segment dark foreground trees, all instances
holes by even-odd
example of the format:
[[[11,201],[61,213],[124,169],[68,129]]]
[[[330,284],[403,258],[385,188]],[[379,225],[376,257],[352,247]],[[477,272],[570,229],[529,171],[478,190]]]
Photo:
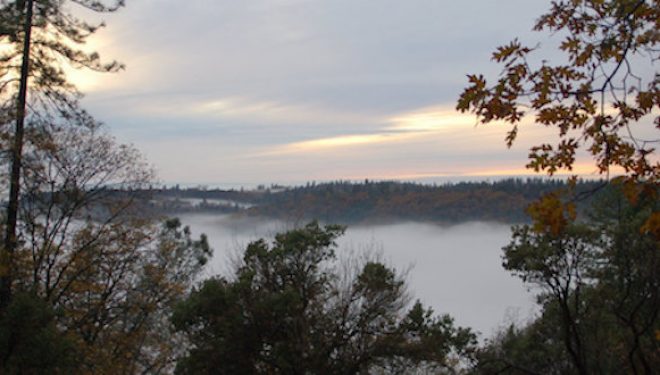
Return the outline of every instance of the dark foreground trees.
[[[479,373],[596,374],[628,373],[633,374],[655,374],[660,366],[660,316],[660,242],[652,233],[644,233],[643,227],[651,213],[658,210],[658,201],[653,198],[630,203],[619,190],[612,189],[599,197],[592,210],[589,223],[572,223],[557,233],[548,232],[538,233],[528,226],[516,228],[512,243],[505,248],[504,267],[528,282],[536,285],[541,292],[537,298],[542,308],[540,318],[525,327],[511,327],[494,339],[479,352],[477,369]]]
[[[67,126],[84,126],[91,121],[89,115],[78,106],[79,92],[66,78],[64,67],[85,68],[106,72],[117,71],[122,66],[115,62],[104,64],[100,61],[98,53],[86,51],[80,48],[85,42],[102,24],[91,24],[77,17],[73,12],[71,5],[98,12],[114,11],[123,4],[123,0],[114,1],[110,4],[94,0],[57,1],[49,0],[34,1],[30,0],[12,1],[0,1],[0,41],[3,46],[0,57],[0,123],[2,133],[0,137],[0,151],[9,150],[8,199],[6,211],[3,245],[0,249],[0,308],[5,308],[10,303],[14,278],[14,257],[19,241],[18,226],[24,158],[24,149],[30,141],[30,129],[53,125],[58,122]],[[13,123],[13,133],[8,129]]]
[[[344,232],[339,226],[322,226],[312,223],[302,228],[279,234],[271,245],[262,240],[251,243],[245,251],[242,262],[231,278],[215,278],[207,281],[176,309],[174,325],[190,339],[191,346],[186,356],[179,361],[176,371],[181,374],[265,373],[302,374],[309,373],[342,374],[373,372],[400,373],[421,369],[440,371],[458,366],[475,344],[475,336],[467,329],[455,327],[449,316],[438,317],[418,303],[408,310],[404,279],[393,269],[375,260],[339,262],[334,251],[336,238]]]
[[[594,194],[597,189],[577,194],[550,193],[528,209],[535,225],[515,228],[512,243],[505,248],[504,267],[540,288],[541,316],[523,328],[512,327],[498,336],[478,354],[478,373],[561,374],[617,373],[654,374],[660,367],[660,334],[658,293],[659,287],[660,212],[657,199],[660,167],[656,149],[659,142],[660,76],[655,65],[660,57],[658,25],[660,2],[656,0],[560,0],[552,2],[549,11],[538,18],[534,30],[551,32],[560,38],[559,51],[539,61],[534,58],[542,47],[527,47],[517,40],[500,47],[493,53],[493,60],[502,65],[502,72],[494,83],[479,75],[468,75],[469,85],[460,96],[456,109],[475,113],[483,124],[503,122],[511,126],[505,140],[510,147],[515,140],[521,124],[528,118],[540,125],[554,129],[559,137],[556,141],[544,141],[530,149],[528,168],[551,175],[561,171],[571,171],[585,155],[591,159],[596,171],[609,180],[600,188],[614,190],[594,205],[590,219],[581,222],[575,214],[575,201]]]
[[[79,92],[66,78],[66,66],[113,73],[122,67],[116,62],[102,63],[97,52],[84,51],[84,42],[103,24],[93,24],[77,17],[85,11],[110,12],[123,5],[124,0],[28,0],[0,1],[0,153],[0,190],[10,192],[0,220],[3,235],[0,244],[0,373],[7,374],[78,374],[116,374],[159,373],[170,369],[179,344],[170,329],[169,317],[172,307],[188,290],[210,253],[205,239],[193,240],[189,232],[177,221],[167,221],[162,225],[136,208],[133,190],[151,182],[152,173],[133,147],[117,144],[90,115],[78,106]],[[124,194],[109,194],[112,188],[124,189]]]
[[[204,237],[194,241],[189,231],[174,219],[162,224],[141,212],[132,191],[150,182],[151,173],[135,150],[130,147],[118,144],[96,124],[78,127],[43,127],[33,130],[25,151],[22,183],[23,191],[17,228],[19,242],[14,254],[13,285],[14,296],[8,306],[0,312],[0,373],[75,373],[114,374],[159,373],[170,369],[180,344],[170,328],[170,315],[173,307],[188,291],[211,252]],[[125,190],[119,195],[112,187],[120,187]]]

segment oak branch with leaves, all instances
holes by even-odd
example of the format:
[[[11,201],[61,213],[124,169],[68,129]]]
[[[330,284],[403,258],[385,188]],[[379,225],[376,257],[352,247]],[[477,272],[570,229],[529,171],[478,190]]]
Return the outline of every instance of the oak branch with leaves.
[[[660,57],[658,46],[660,39],[660,0],[572,0],[552,2],[550,11],[538,18],[534,31],[548,31],[563,37],[559,48],[565,56],[565,64],[553,65],[545,61],[537,67],[530,63],[531,57],[540,47],[527,47],[517,40],[496,49],[492,59],[504,66],[496,84],[489,84],[482,75],[468,75],[470,84],[460,96],[456,109],[462,112],[471,112],[477,115],[483,124],[500,121],[513,125],[506,136],[507,145],[511,146],[516,138],[521,120],[526,116],[533,116],[536,123],[557,129],[559,137],[558,143],[544,143],[531,148],[527,167],[537,172],[545,172],[551,175],[563,170],[571,171],[575,163],[577,150],[584,149],[594,158],[599,174],[608,178],[616,171],[626,181],[659,183],[660,167],[655,148],[660,140],[660,136],[647,139],[638,135],[642,126],[653,126],[655,130],[660,130],[660,119],[657,111],[660,106],[660,76],[653,66]]]

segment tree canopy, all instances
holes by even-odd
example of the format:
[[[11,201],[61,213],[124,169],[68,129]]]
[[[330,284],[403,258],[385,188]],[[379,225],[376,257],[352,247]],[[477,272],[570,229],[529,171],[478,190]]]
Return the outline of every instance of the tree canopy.
[[[574,203],[586,195],[566,195],[560,191],[549,193],[528,208],[534,224],[514,227],[512,242],[504,248],[503,267],[524,281],[536,286],[541,312],[531,323],[521,326],[513,325],[489,341],[476,355],[474,373],[563,374],[619,373],[654,374],[660,365],[658,354],[658,333],[660,329],[658,295],[658,249],[660,245],[660,216],[657,198],[660,168],[656,149],[660,127],[660,77],[654,65],[658,59],[660,4],[657,0],[567,0],[552,2],[550,10],[538,18],[534,30],[548,31],[562,39],[559,48],[563,58],[559,63],[545,60],[535,65],[532,60],[543,48],[526,46],[517,40],[496,49],[492,58],[504,67],[494,85],[481,75],[468,75],[469,85],[460,96],[456,109],[475,113],[482,124],[502,122],[512,125],[506,137],[507,146],[512,145],[525,118],[531,117],[536,124],[556,129],[558,136],[556,144],[549,141],[531,148],[527,168],[552,175],[563,170],[572,170],[581,150],[591,157],[600,175],[615,183],[595,195],[595,189],[587,194],[594,198],[588,215],[577,217]]]
[[[80,93],[66,78],[66,66],[110,72],[122,69],[118,62],[103,63],[97,52],[84,50],[85,41],[103,24],[93,24],[77,17],[74,8],[81,7],[94,12],[111,12],[123,5],[123,1],[72,0],[0,1],[0,41],[4,44],[0,56],[0,150],[9,155],[0,159],[0,166],[9,168],[9,178],[2,178],[2,189],[10,191],[7,210],[0,223],[5,234],[0,249],[0,373],[74,373],[115,374],[158,373],[170,371],[180,343],[172,332],[169,319],[173,307],[188,291],[212,252],[205,238],[193,239],[189,229],[175,219],[163,223],[139,211],[135,205],[134,190],[145,187],[153,178],[153,172],[134,147],[119,144],[104,130],[102,125],[79,106]],[[110,194],[112,188],[124,189],[122,194]]]
[[[3,373],[19,373],[33,369],[21,365],[30,355],[41,356],[36,369],[44,372],[112,374],[121,373],[161,373],[170,367],[180,344],[170,329],[169,317],[173,307],[189,290],[211,253],[205,237],[194,239],[189,230],[177,220],[169,220],[159,225],[153,217],[146,216],[136,207],[131,188],[144,186],[152,177],[136,150],[116,142],[99,128],[65,127],[50,130],[40,135],[41,142],[49,146],[26,147],[22,197],[17,228],[20,240],[14,254],[12,278],[14,286],[12,301],[0,313],[0,321],[23,309],[34,309],[35,319],[25,321],[25,327],[17,324],[0,324],[0,337],[16,337],[7,340],[0,364]],[[60,346],[70,360],[63,361],[57,356],[42,356],[40,350],[46,351],[49,345]],[[30,349],[33,334],[55,341]],[[121,186],[126,189],[122,195],[112,194],[108,186]]]
[[[585,223],[570,223],[558,233],[539,233],[526,226],[516,228],[511,243],[504,248],[503,264],[506,269],[537,288],[541,312],[536,320],[524,327],[511,327],[493,339],[477,356],[477,373],[494,373],[507,370],[513,373],[564,374],[619,373],[654,374],[660,363],[658,340],[660,306],[658,293],[660,261],[658,250],[660,243],[652,234],[642,233],[640,229],[654,210],[658,211],[658,201],[648,198],[631,204],[620,191],[613,190],[599,196],[590,211],[590,220]]]
[[[102,1],[92,0],[53,1],[49,0],[39,1],[29,0],[0,2],[0,41],[4,44],[0,54],[0,100],[3,113],[0,117],[3,121],[0,150],[9,150],[9,197],[6,212],[5,236],[0,254],[0,309],[8,304],[12,295],[14,257],[18,243],[17,223],[20,203],[22,170],[24,165],[23,152],[26,143],[35,143],[30,130],[54,126],[97,126],[96,122],[80,107],[78,101],[79,93],[74,86],[67,81],[64,68],[67,64],[76,68],[82,67],[100,71],[111,72],[120,69],[121,65],[115,62],[107,64],[101,63],[97,52],[87,52],[80,47],[102,24],[94,25],[74,16],[69,3],[97,12],[113,11],[123,4],[123,0],[119,0],[108,5]],[[7,124],[15,123],[14,132],[8,131]]]
[[[178,362],[177,374],[267,373],[304,374],[309,373],[340,374],[371,372],[399,373],[422,369],[455,368],[476,343],[474,334],[468,329],[455,327],[450,316],[436,316],[418,302],[409,308],[404,279],[395,270],[376,260],[367,258],[345,262],[337,260],[334,240],[344,232],[340,226],[322,226],[314,222],[301,228],[278,234],[270,245],[264,240],[255,241],[247,246],[241,263],[229,278],[217,278],[208,280],[178,307],[173,319],[177,328],[186,334],[192,345],[187,355]]]

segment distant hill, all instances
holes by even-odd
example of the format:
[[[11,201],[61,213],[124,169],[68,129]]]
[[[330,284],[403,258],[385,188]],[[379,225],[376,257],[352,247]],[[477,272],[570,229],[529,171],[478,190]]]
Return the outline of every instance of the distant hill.
[[[278,219],[298,222],[316,219],[326,222],[346,224],[387,222],[404,220],[449,223],[472,221],[493,221],[509,223],[527,222],[526,207],[543,194],[567,187],[563,180],[537,179],[508,179],[495,182],[470,182],[435,185],[390,181],[367,181],[360,183],[341,181],[293,187],[272,186],[251,190],[230,190],[195,188],[161,188],[145,190],[137,193],[145,211],[169,215],[188,213],[204,213],[231,214]],[[577,184],[577,191],[590,191],[602,186],[604,182],[594,181],[582,181]],[[579,206],[587,202],[578,202]]]
[[[514,223],[527,221],[526,208],[531,202],[545,193],[566,187],[565,182],[560,180],[536,179],[509,179],[496,182],[472,182],[448,184],[438,186],[396,182],[372,182],[356,183],[339,181],[330,183],[314,184],[292,188],[276,193],[269,193],[261,195],[259,203],[247,209],[246,214],[288,220],[302,220],[317,219],[328,222],[349,224],[403,220],[440,222],[447,223],[481,220]],[[602,182],[580,182],[577,187],[578,192],[591,190],[602,184]]]

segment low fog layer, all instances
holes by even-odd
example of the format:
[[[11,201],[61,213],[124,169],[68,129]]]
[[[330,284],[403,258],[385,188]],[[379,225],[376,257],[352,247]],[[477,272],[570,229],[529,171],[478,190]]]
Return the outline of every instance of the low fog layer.
[[[498,328],[513,321],[517,322],[526,320],[534,311],[533,297],[518,279],[514,278],[501,267],[501,247],[507,244],[510,238],[510,225],[477,222],[448,226],[409,222],[397,224],[349,227],[346,233],[339,241],[338,256],[357,251],[374,251],[380,254],[385,261],[401,271],[409,270],[408,277],[410,291],[413,297],[432,307],[437,313],[450,313],[460,325],[469,326],[488,337]],[[274,221],[235,220],[226,215],[195,215],[181,215],[182,222],[190,226],[194,234],[206,233],[215,252],[208,271],[208,276],[227,273],[231,268],[231,261],[236,258],[249,242],[291,228],[290,224]]]

